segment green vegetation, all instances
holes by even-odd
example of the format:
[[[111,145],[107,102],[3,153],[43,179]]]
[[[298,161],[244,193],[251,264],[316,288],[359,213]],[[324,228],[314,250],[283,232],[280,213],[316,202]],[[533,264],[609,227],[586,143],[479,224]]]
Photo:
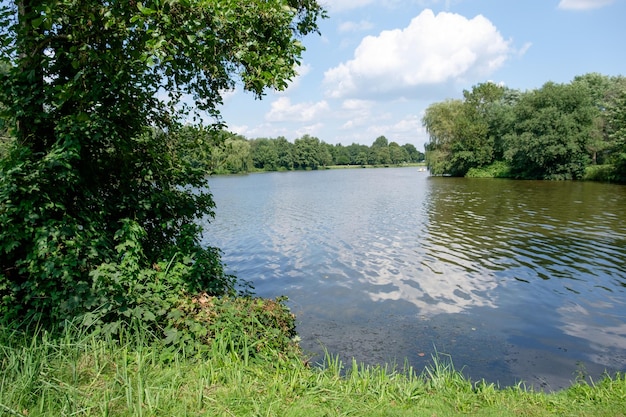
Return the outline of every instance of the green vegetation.
[[[503,161],[497,161],[490,164],[490,165],[478,168],[470,168],[465,176],[469,178],[507,178],[511,177],[511,170],[510,166]]]
[[[203,352],[172,351],[155,340],[148,330],[140,328],[107,338],[84,329],[68,326],[58,338],[44,332],[33,336],[3,331],[0,335],[0,361],[3,371],[0,380],[0,415],[13,416],[275,416],[442,416],[465,415],[492,416],[625,416],[626,378],[622,374],[590,384],[580,381],[568,389],[557,393],[534,392],[521,385],[505,388],[482,382],[473,383],[456,371],[446,355],[437,355],[427,368],[417,373],[412,369],[395,370],[387,367],[363,367],[353,363],[350,369],[343,369],[339,358],[327,357],[323,368],[311,367],[294,354],[285,353],[274,346],[257,346],[261,341],[251,325],[244,334],[233,327],[222,329]],[[242,309],[226,307],[226,316]],[[241,352],[235,347],[241,344],[249,347]]]
[[[564,180],[571,179],[589,179],[620,182],[626,181],[626,77],[610,77],[592,73],[576,77],[570,84],[547,83],[540,89],[522,92],[490,83],[480,84],[465,92],[462,100],[449,100],[428,106],[422,121],[430,136],[426,149],[426,160],[432,175],[442,175]],[[594,168],[602,164],[604,168]]]
[[[222,102],[222,94],[238,83],[259,98],[269,88],[284,89],[293,76],[304,49],[300,37],[318,30],[317,23],[326,13],[315,0],[243,2],[237,0],[203,1],[54,1],[18,0],[0,4],[0,246],[0,321],[18,322],[27,327],[34,323],[50,329],[67,319],[79,318],[83,326],[95,325],[106,333],[115,334],[134,321],[174,332],[179,304],[198,294],[236,295],[237,279],[224,273],[219,249],[200,246],[201,228],[197,220],[213,216],[214,203],[207,186],[206,168],[197,162],[198,137],[190,138],[181,123],[193,116],[192,110],[180,104],[185,96],[195,99],[194,110],[205,111],[215,119],[215,126],[192,128],[215,137],[222,127],[218,107]],[[224,145],[235,149],[238,143],[224,139]]]
[[[231,174],[261,171],[312,170],[334,166],[395,166],[418,163],[424,161],[424,154],[420,152],[411,144],[400,145],[394,141],[390,142],[383,136],[378,137],[370,147],[353,143],[348,146],[328,144],[315,137],[305,135],[290,142],[285,137],[273,138],[260,138],[248,140],[242,136],[229,133],[225,131],[213,132],[185,126],[181,133],[187,143],[197,147],[185,157],[193,159],[195,165],[201,166],[208,172],[218,174]]]
[[[586,167],[584,176],[582,180],[605,182],[623,182],[621,178],[617,176],[616,168],[612,165],[591,165]]]
[[[564,392],[548,396],[515,388],[499,390],[491,384],[469,382],[439,357],[420,377],[409,369],[399,372],[384,368],[353,367],[344,377],[339,359],[328,357],[325,369],[310,368],[299,351],[293,317],[282,301],[250,298],[246,283],[224,273],[219,249],[201,247],[198,219],[213,217],[214,202],[206,184],[206,172],[239,172],[255,169],[315,169],[333,164],[382,165],[419,161],[421,155],[410,145],[401,146],[380,136],[371,147],[330,145],[307,135],[290,144],[283,138],[248,141],[224,132],[218,110],[223,92],[240,83],[259,99],[268,88],[285,89],[304,51],[300,37],[316,31],[325,12],[315,0],[220,1],[176,1],[18,0],[0,4],[0,293],[0,414],[13,416],[314,415],[445,415],[461,413],[508,415],[623,415],[626,380],[620,375],[592,386],[578,384]],[[590,145],[598,155],[612,154],[614,167],[626,166],[626,157],[613,153],[623,141],[623,110],[617,105],[625,96],[616,93],[606,105],[609,146],[599,139]],[[195,108],[214,116],[214,126],[181,126],[193,113],[180,103],[184,97],[193,97]],[[493,162],[487,151],[454,156],[469,169]],[[478,123],[464,127],[471,147],[484,136],[480,111],[466,113]]]

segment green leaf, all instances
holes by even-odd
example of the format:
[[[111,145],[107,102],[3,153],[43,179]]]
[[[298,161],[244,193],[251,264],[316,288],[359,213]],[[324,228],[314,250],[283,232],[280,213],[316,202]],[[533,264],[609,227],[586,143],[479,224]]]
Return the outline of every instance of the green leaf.
[[[166,345],[170,345],[178,341],[179,339],[179,333],[177,329],[175,328],[170,327],[165,330],[164,335],[165,333],[165,338],[164,342]]]
[[[147,15],[151,15],[156,13],[156,10],[143,6],[143,4],[142,2],[138,2],[137,5],[137,7],[142,14]]]
[[[33,28],[39,28],[43,22],[44,21],[44,17],[42,16],[40,17],[34,18],[31,22]]]

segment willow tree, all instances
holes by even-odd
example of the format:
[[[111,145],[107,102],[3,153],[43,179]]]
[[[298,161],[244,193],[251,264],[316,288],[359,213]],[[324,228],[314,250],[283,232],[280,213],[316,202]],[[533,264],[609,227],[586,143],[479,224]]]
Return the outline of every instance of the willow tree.
[[[234,280],[223,273],[218,249],[201,247],[197,219],[212,215],[213,202],[201,171],[181,157],[176,130],[182,120],[190,120],[189,108],[213,116],[217,126],[222,123],[219,113],[223,92],[239,86],[260,98],[267,89],[283,89],[292,78],[304,48],[300,37],[318,30],[317,23],[325,13],[315,0],[128,0],[18,0],[0,5],[0,64],[9,70],[0,72],[0,120],[13,138],[10,152],[0,163],[0,312],[5,319],[29,317],[53,321],[98,309],[105,319],[131,315],[150,320],[162,313],[158,300],[185,292],[204,291],[219,294],[233,290]]]
[[[487,82],[473,86],[471,90],[463,90],[464,100],[449,100],[439,103],[435,103],[428,107],[422,120],[423,125],[429,134],[429,141],[426,145],[426,159],[430,170],[434,175],[447,174],[454,176],[465,176],[470,169],[484,166],[493,162],[496,151],[497,140],[491,130],[496,121],[495,110],[504,97],[506,89],[491,82]]]
[[[459,100],[448,100],[431,104],[426,110],[422,120],[422,124],[429,135],[429,141],[425,144],[426,151],[425,158],[430,172],[434,175],[441,175],[445,174],[458,175],[465,175],[456,173],[456,169],[451,162],[451,156],[459,136],[459,121],[462,117],[463,111],[463,101]]]

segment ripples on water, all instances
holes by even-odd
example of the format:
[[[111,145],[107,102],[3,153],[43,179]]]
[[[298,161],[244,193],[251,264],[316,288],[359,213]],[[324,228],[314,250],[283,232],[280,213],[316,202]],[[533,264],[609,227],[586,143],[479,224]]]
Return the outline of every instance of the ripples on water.
[[[217,218],[206,227],[206,243],[223,248],[227,264],[242,278],[253,280],[259,295],[271,297],[286,294],[300,321],[299,328],[305,349],[319,353],[321,344],[344,358],[373,363],[407,359],[419,369],[435,349],[451,354],[457,364],[465,365],[469,376],[510,384],[522,379],[552,389],[567,385],[583,365],[588,373],[626,369],[626,228],[625,223],[626,187],[585,183],[431,178],[413,168],[276,173],[210,179],[217,206]]]

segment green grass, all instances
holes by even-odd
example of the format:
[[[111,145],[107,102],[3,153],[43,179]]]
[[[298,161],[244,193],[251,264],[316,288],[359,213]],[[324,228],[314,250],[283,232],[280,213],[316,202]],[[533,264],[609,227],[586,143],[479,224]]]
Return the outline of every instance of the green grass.
[[[579,383],[564,391],[548,394],[525,389],[523,385],[501,389],[492,384],[471,382],[458,372],[444,354],[434,357],[432,366],[418,372],[410,368],[397,370],[386,367],[367,367],[354,363],[345,373],[340,359],[327,355],[324,368],[310,367],[297,357],[269,351],[263,358],[235,354],[227,336],[216,338],[202,357],[186,355],[182,350],[163,356],[164,351],[144,330],[109,338],[71,328],[54,339],[45,333],[29,336],[4,330],[0,337],[0,416],[319,416],[440,416],[463,415],[492,416],[624,416],[626,411],[626,378],[621,374],[594,384]]]

